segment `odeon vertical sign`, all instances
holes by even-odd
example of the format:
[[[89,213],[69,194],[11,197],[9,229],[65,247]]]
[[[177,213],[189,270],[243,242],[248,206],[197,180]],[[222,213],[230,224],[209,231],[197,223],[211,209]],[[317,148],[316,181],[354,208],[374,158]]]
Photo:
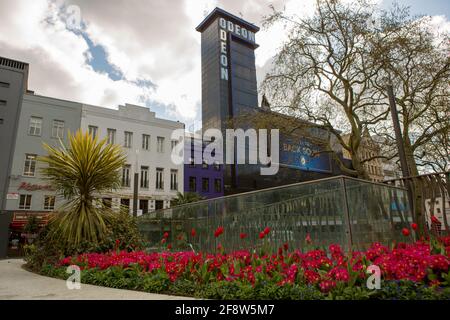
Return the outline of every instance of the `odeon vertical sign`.
[[[237,24],[227,20],[221,17],[218,21],[219,25],[220,51],[220,70],[221,80],[229,81],[229,69],[228,52],[229,48],[228,43],[228,33],[230,33],[238,37],[238,38],[249,42],[255,44],[255,33]]]

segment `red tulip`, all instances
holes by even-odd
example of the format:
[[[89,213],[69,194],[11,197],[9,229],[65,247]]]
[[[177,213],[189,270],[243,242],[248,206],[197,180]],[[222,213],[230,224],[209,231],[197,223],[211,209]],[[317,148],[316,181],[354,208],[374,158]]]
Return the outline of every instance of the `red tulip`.
[[[405,236],[409,236],[410,234],[410,233],[409,229],[405,228],[402,229],[402,234]]]
[[[263,232],[264,232],[265,236],[266,235],[269,233],[271,229],[268,227],[266,227]]]
[[[221,244],[219,243],[217,247],[217,250],[221,251],[223,248]]]
[[[167,232],[166,232],[162,235],[164,236],[162,237],[167,239],[169,237],[169,233]]]
[[[196,231],[193,227],[191,231],[191,236],[194,237],[196,236]]]
[[[431,218],[432,222],[436,224],[440,224],[441,223],[439,219],[435,216],[432,216]]]
[[[166,239],[164,237],[161,241],[161,245],[162,244],[166,243]]]
[[[247,236],[247,234],[245,233],[241,233],[240,236],[241,239],[245,239]]]
[[[260,231],[259,237],[260,239],[264,239],[264,238],[266,234],[263,232],[265,231],[261,232]]]
[[[219,226],[216,230],[214,234],[214,235],[216,238],[220,236],[222,233],[223,235],[224,229],[222,226]]]
[[[418,226],[416,223],[412,223],[411,226],[411,227],[413,230],[417,230]]]
[[[286,252],[289,248],[289,246],[287,242],[283,244],[283,247]]]
[[[282,256],[283,252],[283,248],[279,247],[281,248],[278,248],[278,255],[281,256]]]
[[[312,242],[312,240],[310,234],[309,233],[307,234],[305,239],[306,243],[311,244]]]
[[[167,247],[168,250],[171,250],[172,249],[172,245],[170,244],[168,244]]]

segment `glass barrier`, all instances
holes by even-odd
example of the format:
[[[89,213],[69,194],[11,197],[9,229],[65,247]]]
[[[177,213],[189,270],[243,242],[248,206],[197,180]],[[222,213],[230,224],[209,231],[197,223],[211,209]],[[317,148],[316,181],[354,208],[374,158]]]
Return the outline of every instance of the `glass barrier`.
[[[149,250],[162,250],[169,242],[174,250],[198,250],[213,253],[220,244],[226,251],[257,248],[263,246],[276,250],[286,242],[291,248],[318,247],[325,247],[333,243],[339,244],[344,248],[364,249],[371,243],[376,241],[388,244],[395,240],[400,240],[401,230],[405,225],[411,222],[411,213],[407,203],[407,194],[405,189],[341,176],[245,193],[197,202],[148,213],[138,218],[139,227],[149,245]],[[220,226],[224,228],[223,234],[216,238],[213,233]],[[258,236],[267,226],[271,231],[262,239]],[[169,234],[165,244],[160,244],[165,232]]]

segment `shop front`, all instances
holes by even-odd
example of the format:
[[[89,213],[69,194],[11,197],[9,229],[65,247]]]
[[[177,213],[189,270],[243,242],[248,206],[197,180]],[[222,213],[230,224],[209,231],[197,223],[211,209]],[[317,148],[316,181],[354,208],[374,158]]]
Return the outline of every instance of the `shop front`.
[[[13,217],[11,222],[9,225],[9,232],[7,256],[10,257],[19,257],[24,255],[23,247],[27,244],[31,244],[37,236],[39,230],[43,228],[48,222],[49,216],[49,212],[23,212],[19,211],[13,213]]]

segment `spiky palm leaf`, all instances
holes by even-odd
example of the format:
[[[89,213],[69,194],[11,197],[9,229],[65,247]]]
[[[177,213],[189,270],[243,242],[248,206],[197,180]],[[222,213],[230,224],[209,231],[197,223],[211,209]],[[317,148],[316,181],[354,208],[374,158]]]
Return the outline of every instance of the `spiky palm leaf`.
[[[179,205],[186,204],[199,201],[202,200],[206,199],[205,198],[194,192],[187,192],[183,194],[184,193],[177,192],[177,197],[171,201],[174,206]]]
[[[105,139],[100,141],[87,133],[83,134],[80,129],[74,134],[68,133],[69,144],[67,148],[62,141],[60,149],[44,144],[44,148],[48,151],[48,156],[38,157],[40,161],[49,164],[40,171],[47,177],[52,185],[66,201],[59,211],[51,221],[52,237],[56,237],[64,243],[70,246],[75,246],[82,241],[97,243],[105,238],[107,229],[106,225],[112,211],[94,197],[106,191],[112,191],[120,187],[120,170],[125,164],[126,156],[119,145],[107,144]]]

